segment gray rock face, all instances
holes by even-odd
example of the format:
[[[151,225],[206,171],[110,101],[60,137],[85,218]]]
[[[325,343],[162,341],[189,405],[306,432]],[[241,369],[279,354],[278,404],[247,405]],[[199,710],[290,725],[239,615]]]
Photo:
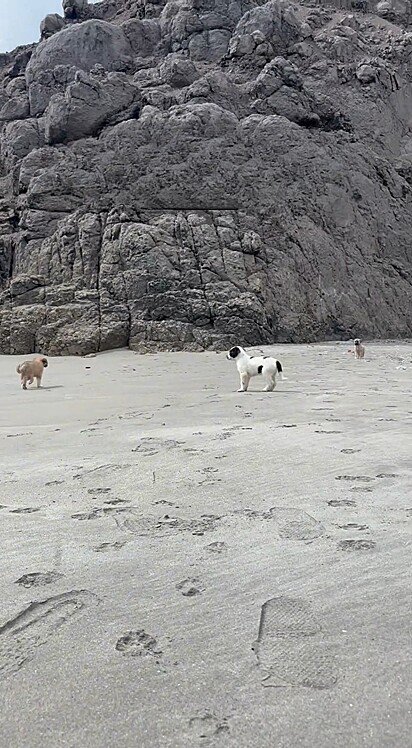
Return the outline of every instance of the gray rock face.
[[[412,146],[410,127],[412,107],[412,37],[407,4],[380,2],[348,12],[337,7],[285,0],[172,0],[144,3],[139,0],[105,0],[94,5],[73,0],[64,3],[64,19],[44,21],[41,44],[0,55],[0,352],[17,353],[81,354],[127,345],[137,350],[222,348],[237,342],[244,345],[355,336],[403,337],[412,335],[412,201]]]

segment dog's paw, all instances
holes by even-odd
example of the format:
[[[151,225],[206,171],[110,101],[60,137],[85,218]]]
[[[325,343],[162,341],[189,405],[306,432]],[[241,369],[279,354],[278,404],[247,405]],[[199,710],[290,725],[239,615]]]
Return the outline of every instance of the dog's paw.
[[[236,392],[246,392],[247,390],[241,388]]]

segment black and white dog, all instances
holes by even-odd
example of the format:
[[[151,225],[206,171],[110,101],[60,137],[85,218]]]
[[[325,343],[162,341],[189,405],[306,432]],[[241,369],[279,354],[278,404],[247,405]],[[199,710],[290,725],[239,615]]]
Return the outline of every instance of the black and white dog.
[[[276,385],[276,376],[283,380],[283,371],[281,363],[273,357],[263,356],[249,356],[244,349],[239,346],[234,346],[228,352],[226,357],[230,360],[235,360],[240,377],[240,387],[239,392],[246,392],[251,378],[258,375],[262,376],[266,384],[264,391],[269,392],[273,391]]]

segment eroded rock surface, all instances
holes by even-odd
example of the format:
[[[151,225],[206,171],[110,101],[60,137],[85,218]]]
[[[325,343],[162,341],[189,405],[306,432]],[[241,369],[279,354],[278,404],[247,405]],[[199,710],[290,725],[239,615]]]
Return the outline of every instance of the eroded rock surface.
[[[137,350],[221,348],[238,341],[246,345],[288,340],[301,341],[354,335],[392,337],[411,336],[412,228],[412,143],[410,129],[412,106],[412,36],[409,4],[389,0],[348,5],[278,0],[159,0],[107,0],[93,5],[81,0],[64,0],[61,16],[49,15],[41,24],[41,43],[0,55],[0,353],[82,354],[125,345]]]

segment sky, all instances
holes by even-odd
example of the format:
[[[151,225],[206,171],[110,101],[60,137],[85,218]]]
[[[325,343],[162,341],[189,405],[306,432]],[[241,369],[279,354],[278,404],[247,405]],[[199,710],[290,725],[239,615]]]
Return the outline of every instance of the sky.
[[[20,45],[27,44],[39,40],[39,28],[41,20],[49,13],[58,13],[62,16],[62,5],[61,0],[0,0],[0,52],[10,51]]]

